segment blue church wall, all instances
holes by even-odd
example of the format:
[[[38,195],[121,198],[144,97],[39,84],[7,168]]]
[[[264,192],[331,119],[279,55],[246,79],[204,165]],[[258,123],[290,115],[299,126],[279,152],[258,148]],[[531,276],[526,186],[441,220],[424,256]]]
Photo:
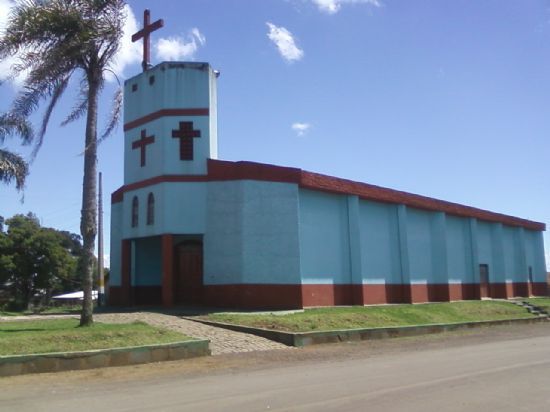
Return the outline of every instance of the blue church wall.
[[[206,223],[206,230],[204,240],[204,284],[233,284],[242,282],[243,257],[242,250],[243,219],[242,212],[242,181],[232,181],[230,182],[209,182],[207,196],[207,214],[209,218]]]
[[[114,286],[121,286],[121,266],[120,268],[121,254],[122,229],[123,221],[123,203],[116,203],[111,205],[111,215],[110,238],[110,262],[109,285]]]
[[[348,208],[347,197],[334,195],[313,191],[301,189],[299,202],[300,238],[300,249],[302,273],[302,283],[307,284],[347,284],[351,283],[350,251],[348,223]]]
[[[300,248],[298,226],[298,189],[296,185],[280,183],[270,183],[254,181],[244,181],[242,186],[243,204],[243,271],[243,282],[248,283],[270,283],[295,284],[300,283]]]
[[[208,70],[193,69],[192,66],[203,67],[204,63],[188,63],[182,64],[164,62],[145,72],[125,81],[125,91],[124,122],[126,123],[149,114],[163,109],[184,107],[191,108],[206,108],[210,106],[211,94],[205,84],[211,84]],[[135,91],[131,91],[134,87],[138,87]],[[149,80],[154,76],[154,81]]]
[[[521,261],[522,259],[521,246],[519,236],[519,229],[507,226],[502,226],[502,239],[504,263],[504,274],[506,282],[525,282],[526,269]]]
[[[217,111],[217,74],[211,72],[209,76],[209,96],[210,100],[209,111],[209,151],[207,158],[214,159],[218,159],[218,134]]]
[[[133,191],[129,191],[124,195],[123,206],[125,220],[122,221],[123,235],[124,239],[145,237],[171,233],[179,233],[188,234],[205,233],[207,183],[197,182],[187,182],[183,183],[172,182],[162,183]],[[147,203],[149,192],[154,195],[155,203],[154,224],[148,225],[146,220],[147,216]],[[137,196],[139,205],[138,214],[138,226],[132,227],[131,223],[133,196]]]
[[[163,63],[125,82],[124,119],[125,125],[130,125],[125,131],[125,155],[124,178],[126,184],[141,181],[154,176],[181,174],[195,175],[207,173],[206,158],[217,159],[217,107],[216,74],[207,63]],[[193,138],[193,160],[183,160],[179,157],[181,140],[172,136],[173,131],[178,129],[181,121],[192,122],[192,128],[201,135]],[[141,141],[142,131],[147,138],[154,137],[154,142],[149,141],[144,146],[145,164],[141,164],[142,147],[133,148],[133,144]],[[163,113],[159,118],[158,113]]]
[[[491,282],[494,283],[506,283],[506,275],[504,250],[503,231],[503,225],[500,223],[492,223],[488,225],[490,225],[492,248],[492,260],[493,266]]]
[[[205,233],[208,185],[207,183],[165,183],[160,185],[163,192],[163,208],[165,218],[160,229],[164,233],[200,234]]]
[[[160,237],[150,237],[148,238],[135,239],[133,243],[133,262],[131,272],[133,286],[159,286],[161,283],[161,241]]]
[[[530,230],[525,230],[526,261],[527,267],[531,266],[533,275],[532,276],[534,282],[546,282],[546,268],[545,264],[543,240],[542,232],[538,232]]]
[[[411,208],[407,208],[407,227],[410,277],[411,284],[426,283],[436,283],[433,270],[432,243],[432,237],[431,224],[432,214],[427,212]]]
[[[208,219],[204,243],[205,257],[204,280],[206,284],[238,284],[242,283],[265,284],[300,284],[300,263],[298,229],[298,189],[296,185],[253,181],[241,181],[237,182],[210,182],[208,192]]]
[[[496,281],[495,274],[495,267],[493,263],[493,253],[491,229],[492,225],[486,222],[478,221],[477,224],[477,234],[478,256],[479,264],[487,264],[489,268],[489,278],[491,282]],[[479,273],[476,273],[476,282],[479,282]]]
[[[446,226],[447,240],[446,247],[449,283],[476,283],[475,276],[473,271],[471,233],[468,219],[460,218],[453,216],[446,216]]]
[[[399,248],[399,235],[397,217],[397,206],[393,205],[369,201],[360,201],[360,216],[361,254],[363,274],[363,283],[384,284],[402,284]]]
[[[153,176],[184,174],[194,175],[199,174],[206,174],[207,170],[206,159],[211,155],[208,140],[210,136],[209,129],[209,116],[188,116],[184,117],[172,116],[155,120],[142,127],[137,127],[125,133],[125,151],[126,155],[124,168],[125,182],[130,183],[144,180]],[[194,139],[194,161],[181,161],[179,154],[179,139],[172,138],[172,130],[179,129],[179,121],[193,121],[193,130],[200,130],[201,136]],[[155,142],[147,145],[145,151],[145,165],[141,167],[141,152],[140,148],[132,149],[132,144],[141,139],[141,130],[146,130],[146,137],[154,136]]]

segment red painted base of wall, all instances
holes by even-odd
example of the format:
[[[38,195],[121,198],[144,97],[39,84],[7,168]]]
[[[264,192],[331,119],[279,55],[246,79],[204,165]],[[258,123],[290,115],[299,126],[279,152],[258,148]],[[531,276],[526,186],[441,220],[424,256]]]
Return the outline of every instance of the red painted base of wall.
[[[235,284],[231,285],[209,285],[203,287],[201,303],[206,306],[251,309],[291,309],[316,306],[361,305],[402,303],[444,302],[448,301],[480,299],[480,289],[478,284],[424,284],[402,285],[397,284],[333,285],[310,285],[250,284],[242,285]],[[109,304],[114,306],[135,305],[162,305],[162,291],[160,286],[132,287],[126,300],[124,287],[111,286],[109,292]],[[489,285],[489,297],[498,298],[526,297],[530,295],[548,296],[547,283],[499,283]]]
[[[253,284],[239,285],[235,284],[233,285],[212,285],[204,286],[203,291],[203,303],[209,306],[220,307],[243,308],[278,309],[287,309],[302,308],[302,285],[258,284]]]
[[[127,297],[124,288],[116,286],[110,286],[109,291],[108,304],[114,306],[124,306],[147,305],[162,305],[162,291],[160,286],[136,286],[131,288]]]

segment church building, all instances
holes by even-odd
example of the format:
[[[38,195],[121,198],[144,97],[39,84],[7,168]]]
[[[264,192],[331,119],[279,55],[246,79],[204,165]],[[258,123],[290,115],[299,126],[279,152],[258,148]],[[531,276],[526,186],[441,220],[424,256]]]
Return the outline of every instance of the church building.
[[[112,194],[111,219],[111,270],[107,300],[113,305],[201,305],[242,308],[298,308],[318,306],[440,301],[546,295],[546,271],[543,243],[544,224],[449,202],[292,168],[249,162],[218,161],[217,142],[217,73],[208,63],[186,62],[163,62],[126,81],[124,105],[124,185]]]

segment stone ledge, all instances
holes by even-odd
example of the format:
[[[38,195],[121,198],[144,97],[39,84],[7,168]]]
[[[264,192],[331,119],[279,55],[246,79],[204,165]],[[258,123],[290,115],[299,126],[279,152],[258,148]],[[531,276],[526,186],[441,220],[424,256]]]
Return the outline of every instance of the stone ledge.
[[[122,366],[173,360],[177,360],[210,355],[209,340],[192,340],[165,344],[117,348],[74,352],[66,352],[8,356],[0,356],[0,377],[32,373],[57,372],[62,371],[87,369],[116,366]]]
[[[467,329],[488,326],[546,322],[550,319],[546,317],[520,318],[500,320],[442,324],[416,325],[412,326],[354,329],[322,331],[314,332],[288,332],[258,328],[226,323],[209,321],[188,317],[185,318],[187,319],[213,326],[255,335],[259,336],[291,346],[301,347],[314,344],[331,343],[336,343],[340,342],[415,336],[438,333],[463,329]]]

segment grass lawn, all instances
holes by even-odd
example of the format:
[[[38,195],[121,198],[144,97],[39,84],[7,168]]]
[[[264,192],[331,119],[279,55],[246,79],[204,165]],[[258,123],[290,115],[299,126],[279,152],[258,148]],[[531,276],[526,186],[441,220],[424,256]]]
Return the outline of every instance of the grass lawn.
[[[40,314],[75,314],[80,313],[82,309],[82,305],[62,305],[58,306],[53,306],[42,308],[38,310],[32,311],[34,310],[14,311],[6,311],[0,310],[0,316],[22,316]]]
[[[534,298],[524,299],[534,305],[538,306],[547,311],[550,311],[550,297],[546,297],[542,298]]]
[[[384,327],[444,323],[451,323],[533,317],[526,309],[506,302],[486,301],[466,301],[462,302],[422,304],[423,305],[396,305],[386,306],[321,308],[317,309],[308,309],[301,313],[295,313],[283,315],[261,314],[212,314],[201,317],[207,320],[223,322],[284,331],[301,332],[361,328]]]
[[[21,315],[21,313],[6,311],[4,311],[0,310],[0,316],[17,316]]]
[[[58,319],[54,320],[25,321],[5,322],[0,323],[0,356],[57,352],[79,351],[95,349],[103,349],[130,346],[177,342],[192,339],[184,335],[175,332],[157,328],[139,322],[128,324],[111,324],[95,323],[90,327],[79,328],[77,319]]]

